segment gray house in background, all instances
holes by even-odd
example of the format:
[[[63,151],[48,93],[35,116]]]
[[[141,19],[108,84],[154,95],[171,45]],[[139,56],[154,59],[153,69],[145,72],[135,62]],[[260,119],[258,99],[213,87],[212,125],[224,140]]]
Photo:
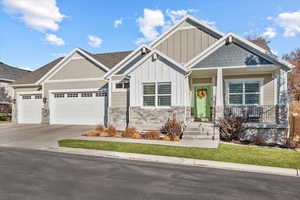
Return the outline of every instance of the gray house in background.
[[[14,67],[8,65],[2,62],[0,62],[0,113],[5,111],[11,106],[8,106],[12,103],[13,93],[13,88],[11,87],[8,86],[13,83],[15,80],[20,78],[29,72],[31,71],[21,69]]]
[[[177,119],[188,127],[199,127],[206,132],[211,132],[215,123],[219,118],[233,114],[247,118],[247,129],[244,134],[245,138],[250,138],[255,135],[261,135],[271,142],[283,142],[288,130],[287,113],[287,73],[293,66],[275,57],[266,50],[261,48],[253,43],[232,33],[225,34],[188,15],[172,27],[149,45],[142,45],[133,51],[98,54],[93,54],[78,48],[65,57],[55,60],[18,80],[14,84],[16,104],[13,109],[13,119],[15,123],[83,124],[111,124],[122,130],[127,126],[134,126],[141,130],[149,130],[160,129],[165,122],[175,114]]]

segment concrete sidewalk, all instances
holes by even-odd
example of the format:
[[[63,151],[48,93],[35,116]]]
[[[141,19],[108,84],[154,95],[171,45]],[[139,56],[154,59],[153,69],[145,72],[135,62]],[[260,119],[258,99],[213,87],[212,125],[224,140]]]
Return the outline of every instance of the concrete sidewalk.
[[[76,148],[56,147],[51,148],[41,149],[42,150],[46,150],[56,152],[68,153],[73,154],[95,156],[102,157],[117,158],[121,159],[134,160],[154,162],[182,165],[214,168],[221,169],[240,171],[257,173],[278,175],[300,177],[300,170],[287,168],[270,167],[264,166],[253,165],[233,163],[215,161],[201,160],[194,159],[173,157],[142,154],[129,153],[106,151],[82,149]]]

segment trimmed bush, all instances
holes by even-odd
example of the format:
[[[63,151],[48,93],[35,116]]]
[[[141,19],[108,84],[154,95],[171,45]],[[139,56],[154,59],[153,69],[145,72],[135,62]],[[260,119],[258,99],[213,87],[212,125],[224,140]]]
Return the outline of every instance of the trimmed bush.
[[[107,127],[106,131],[109,137],[112,137],[116,135],[117,133],[117,131],[115,127],[111,125]]]
[[[141,139],[143,137],[137,132],[135,133],[130,137],[133,139]]]
[[[180,137],[181,136],[183,132],[183,128],[181,124],[176,120],[176,116],[177,115],[173,114],[173,119],[168,119],[168,120],[161,129],[162,134],[164,134],[170,138],[172,138],[172,139],[176,137],[176,136]]]
[[[163,139],[163,141],[170,141],[172,139],[168,136],[164,136]]]
[[[97,131],[101,132],[105,131],[105,127],[102,125],[98,125],[95,127],[95,131]]]
[[[143,137],[144,139],[155,140],[159,140],[160,138],[160,134],[162,134],[158,131],[151,131],[144,133]]]
[[[130,138],[134,135],[132,134],[139,133],[135,127],[127,127],[122,133],[122,137]]]

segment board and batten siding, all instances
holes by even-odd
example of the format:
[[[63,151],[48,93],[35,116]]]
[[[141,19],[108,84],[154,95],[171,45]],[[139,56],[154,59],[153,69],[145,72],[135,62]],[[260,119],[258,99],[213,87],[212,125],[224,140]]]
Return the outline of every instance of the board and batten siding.
[[[213,36],[206,32],[198,28],[194,27],[191,27],[187,29],[179,29],[168,38],[156,47],[157,49],[168,56],[172,58],[179,63],[186,63],[206,49],[215,42],[218,40]]]
[[[175,66],[170,66],[173,65],[167,62],[161,57],[153,61],[151,56],[146,61],[140,64],[130,75],[130,106],[143,106],[143,83],[152,82],[171,82],[172,93],[171,100],[171,106],[184,106],[185,100],[185,76],[181,71],[177,70]]]

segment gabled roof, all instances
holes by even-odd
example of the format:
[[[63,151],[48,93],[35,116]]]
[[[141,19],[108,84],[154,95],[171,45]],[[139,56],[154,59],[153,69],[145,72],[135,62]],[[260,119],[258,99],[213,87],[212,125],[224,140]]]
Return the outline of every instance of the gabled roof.
[[[232,43],[233,42],[237,43],[250,51],[272,63],[291,69],[294,67],[290,64],[276,57],[268,51],[249,41],[233,33],[228,33],[223,37],[204,51],[197,56],[185,65],[186,69],[190,69],[198,63],[203,60],[214,52],[216,51],[228,42]]]
[[[2,62],[0,62],[0,80],[13,81],[19,78],[20,78],[31,71],[28,70],[21,69],[19,68],[13,67]]]
[[[187,15],[187,16],[178,21],[176,24],[169,28],[166,32],[162,34],[156,39],[149,44],[149,45],[151,48],[155,48],[157,46],[164,40],[167,38],[178,29],[178,27],[186,21],[190,21],[201,27],[205,29],[217,37],[218,39],[224,36],[225,34],[210,26],[206,23],[196,18],[189,15]]]
[[[65,57],[61,57],[57,59],[56,59],[32,72],[27,74],[23,77],[15,82],[14,85],[33,84],[37,83],[37,82],[49,72],[62,61]],[[82,49],[79,50],[82,51],[92,57],[92,58],[106,66],[109,69],[111,69],[125,57],[129,54],[131,53],[131,51],[117,52],[94,54],[88,52]]]
[[[139,61],[130,68],[129,69],[125,71],[123,75],[127,75],[134,71],[137,67],[148,59],[155,54],[156,54],[169,62],[175,66],[176,66],[176,68],[180,69],[183,73],[187,73],[187,71],[182,65],[166,55],[161,52],[157,50],[153,50],[150,52]]]

